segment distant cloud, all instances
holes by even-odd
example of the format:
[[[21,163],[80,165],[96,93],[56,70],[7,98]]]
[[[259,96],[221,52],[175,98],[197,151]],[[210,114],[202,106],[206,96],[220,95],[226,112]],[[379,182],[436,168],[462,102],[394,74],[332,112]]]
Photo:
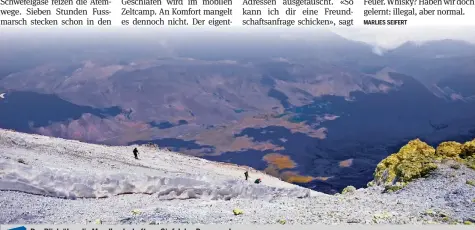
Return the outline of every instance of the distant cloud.
[[[384,50],[383,52],[382,48],[375,46],[374,46],[372,50],[373,53],[377,55],[382,56],[384,55]]]

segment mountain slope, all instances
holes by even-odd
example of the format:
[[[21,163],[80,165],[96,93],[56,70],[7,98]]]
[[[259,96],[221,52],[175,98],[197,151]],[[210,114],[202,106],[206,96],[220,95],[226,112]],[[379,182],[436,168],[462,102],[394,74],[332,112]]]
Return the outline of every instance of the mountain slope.
[[[475,78],[475,67],[473,64],[475,61],[475,44],[462,41],[446,39],[442,40],[429,41],[421,43],[407,42],[396,48],[384,54],[382,58],[387,66],[391,66],[399,72],[413,76],[424,84],[436,94],[443,93],[443,96],[450,100],[458,100],[474,96],[475,92],[469,87],[464,86],[472,83]]]
[[[473,221],[474,211],[468,199],[475,197],[475,190],[464,182],[468,178],[475,178],[475,172],[461,164],[458,170],[443,164],[427,178],[414,181],[396,193],[384,193],[384,188],[376,186],[349,192],[343,195],[332,196],[310,191],[251,170],[250,175],[252,179],[260,177],[264,183],[257,185],[247,182],[241,177],[245,168],[217,163],[143,146],[139,146],[140,160],[134,160],[130,153],[131,147],[110,147],[36,135],[24,134],[0,129],[0,196],[0,224],[43,224],[47,223],[68,224],[88,223],[98,219],[105,224],[148,224],[178,223],[197,224],[224,223],[271,224],[284,219],[288,224],[382,223],[403,224],[429,223],[433,222],[446,223]],[[245,211],[241,216],[234,216],[232,211],[235,207]]]
[[[7,91],[5,100],[0,100],[0,127],[89,142],[114,145],[141,144],[151,142],[178,152],[223,162],[247,165],[294,183],[328,193],[338,192],[350,183],[361,188],[371,179],[373,167],[402,143],[417,136],[433,144],[449,138],[464,140],[473,138],[475,125],[474,91],[471,87],[475,58],[469,51],[473,45],[452,41],[429,42],[420,46],[408,43],[381,56],[374,53],[369,45],[349,40],[330,33],[296,32],[291,34],[287,31],[282,32],[256,33],[252,32],[211,34],[199,32],[195,34],[142,34],[92,41],[76,34],[69,39],[52,34],[35,44],[24,38],[0,44],[0,52],[8,54],[0,57],[0,81],[1,93]],[[16,100],[20,94],[28,94],[27,99]],[[31,57],[24,50],[34,50]]]

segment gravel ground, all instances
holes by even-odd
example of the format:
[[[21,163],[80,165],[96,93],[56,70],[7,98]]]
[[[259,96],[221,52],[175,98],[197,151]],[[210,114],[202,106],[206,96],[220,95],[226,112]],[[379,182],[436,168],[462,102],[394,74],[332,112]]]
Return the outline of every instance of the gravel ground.
[[[389,223],[393,224],[460,223],[467,221],[475,222],[475,187],[466,183],[469,180],[475,180],[475,171],[462,166],[457,169],[449,163],[445,163],[429,176],[411,183],[403,189],[393,193],[384,193],[383,188],[377,187],[361,189],[349,194],[332,196],[312,191],[310,197],[303,198],[275,196],[270,199],[234,198],[230,200],[188,199],[180,199],[164,200],[156,194],[147,195],[141,194],[118,195],[100,199],[65,199],[36,195],[13,191],[0,191],[0,224],[40,224],[44,223],[67,224],[83,224],[100,219],[103,224],[145,224],[184,223],[193,224],[230,223],[273,224],[280,220],[284,220],[289,224],[310,224],[314,223],[329,224],[355,223],[368,224]],[[134,160],[131,153],[131,147],[108,147],[34,135],[30,135],[0,130],[0,159],[6,160],[22,161],[33,168],[58,168],[93,174],[125,172],[143,175],[193,178],[209,183],[217,183],[231,179],[242,180],[243,173],[247,168],[212,162],[175,153],[139,147],[141,161]],[[261,177],[263,181],[262,185],[248,185],[265,187],[272,192],[272,188],[289,189],[298,189],[296,186],[256,171],[249,171],[253,178]],[[4,168],[0,168],[0,184],[5,178],[6,172]],[[244,214],[235,216],[232,211],[235,207],[241,209]],[[139,209],[138,213],[131,212]]]

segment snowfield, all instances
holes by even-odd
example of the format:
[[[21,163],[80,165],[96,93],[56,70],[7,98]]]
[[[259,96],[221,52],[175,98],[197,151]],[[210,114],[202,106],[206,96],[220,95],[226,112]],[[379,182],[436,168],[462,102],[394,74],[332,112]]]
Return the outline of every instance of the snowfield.
[[[107,174],[94,174],[72,170],[42,168],[29,166],[18,163],[14,161],[8,161],[0,160],[0,167],[4,171],[0,185],[0,190],[4,190],[17,191],[39,195],[70,199],[85,198],[103,198],[125,194],[144,194],[155,195],[162,199],[186,199],[197,198],[213,200],[220,199],[229,200],[232,198],[269,199],[277,197],[308,197],[310,194],[310,190],[298,188],[276,188],[251,184],[245,181],[239,180],[218,181],[211,183],[199,178],[174,177],[170,176],[166,177],[150,176],[123,173]]]
[[[443,166],[431,177],[413,182],[404,189],[392,194],[382,193],[382,188],[376,187],[358,190],[351,194],[331,196],[294,185],[252,169],[235,165],[213,162],[198,158],[145,146],[125,146],[113,147],[83,143],[76,141],[19,133],[0,129],[0,224],[38,224],[45,223],[68,224],[80,224],[100,220],[105,224],[136,224],[181,223],[193,224],[230,223],[273,224],[282,219],[290,224],[297,223],[303,224],[318,223],[330,224],[341,223],[428,223],[441,221],[438,214],[427,214],[429,210],[436,213],[443,212],[452,222],[475,221],[475,187],[465,184],[466,179],[475,179],[474,171],[463,167],[457,170]],[[134,159],[131,150],[135,147],[139,150],[139,160]],[[244,214],[235,216],[232,211],[235,207],[243,210]],[[250,181],[243,180],[245,170],[249,170]],[[258,178],[263,179],[261,184],[251,183]]]
[[[83,198],[102,198],[116,195],[137,193],[152,194],[169,199],[203,198],[210,199],[250,198],[270,196],[285,196],[304,197],[319,194],[311,190],[296,186],[252,169],[213,162],[198,158],[145,146],[113,147],[86,144],[75,141],[59,139],[36,135],[28,135],[3,130],[0,142],[4,159],[0,159],[0,164],[2,171],[0,190],[9,190],[68,199]],[[139,148],[139,160],[134,159],[132,152],[134,147]],[[244,181],[244,173],[247,169],[251,172],[249,181]],[[264,182],[258,186],[250,182],[260,177]],[[18,163],[19,159],[25,160],[27,164]],[[20,146],[25,148],[16,148]]]

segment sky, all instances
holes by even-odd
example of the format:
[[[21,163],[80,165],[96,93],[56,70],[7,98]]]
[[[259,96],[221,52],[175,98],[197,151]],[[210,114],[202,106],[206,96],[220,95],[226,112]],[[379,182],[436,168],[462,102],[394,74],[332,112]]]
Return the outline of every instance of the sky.
[[[396,28],[398,27],[386,28],[359,28],[337,29],[332,31],[346,38],[361,41],[382,47],[383,48],[393,48],[407,41],[421,41],[434,40],[451,39],[469,41],[467,42],[475,43],[475,26],[467,27],[460,27],[455,26],[451,27],[405,27]]]

